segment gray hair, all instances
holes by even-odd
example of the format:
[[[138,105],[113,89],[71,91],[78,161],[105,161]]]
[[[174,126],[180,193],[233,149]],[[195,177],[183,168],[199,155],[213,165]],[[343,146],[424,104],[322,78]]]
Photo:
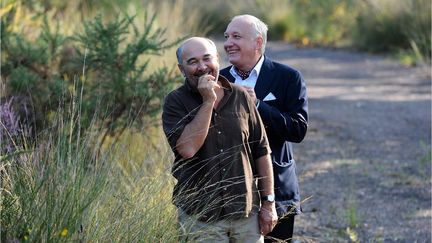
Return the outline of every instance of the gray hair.
[[[202,37],[192,37],[183,41],[181,45],[177,48],[176,52],[176,56],[177,58],[178,64],[183,64],[182,56],[184,45],[188,42],[193,39],[203,39],[209,42],[212,47],[214,48],[216,54],[217,52],[217,48],[214,42],[208,38]]]
[[[232,18],[231,22],[238,19],[246,19],[251,22],[253,29],[255,37],[261,36],[263,40],[263,43],[261,49],[261,54],[264,54],[267,41],[267,37],[268,27],[265,23],[256,17],[252,15],[246,14],[242,15],[238,15]]]

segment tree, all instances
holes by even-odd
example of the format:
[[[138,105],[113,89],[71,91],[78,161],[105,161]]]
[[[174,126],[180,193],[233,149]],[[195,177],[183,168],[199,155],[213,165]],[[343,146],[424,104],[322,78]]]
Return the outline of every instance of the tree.
[[[14,97],[14,108],[23,123],[32,128],[34,135],[51,125],[50,117],[57,112],[73,112],[65,108],[70,104],[79,105],[78,114],[69,116],[78,119],[79,129],[84,131],[93,123],[106,130],[102,138],[101,147],[107,135],[114,135],[118,138],[127,127],[140,127],[150,124],[161,108],[161,101],[177,78],[172,69],[151,66],[150,56],[159,55],[165,50],[178,42],[167,43],[162,28],[152,28],[157,15],[147,18],[142,31],[134,24],[134,17],[122,16],[104,24],[101,16],[85,23],[83,32],[72,36],[63,36],[58,33],[59,24],[53,31],[45,16],[42,32],[36,40],[28,40],[24,34],[15,33],[8,28],[8,22],[14,13],[13,9],[8,15],[3,16],[1,21],[2,79],[6,84],[6,91],[1,104]]]
[[[84,27],[84,33],[79,35],[75,38],[81,45],[82,49],[77,49],[77,60],[84,60],[87,73],[81,83],[84,88],[83,101],[83,110],[87,118],[94,114],[98,114],[98,120],[102,121],[106,131],[102,140],[102,144],[107,135],[115,135],[120,136],[126,128],[132,125],[142,126],[149,123],[151,119],[160,111],[162,100],[167,91],[171,90],[174,80],[173,70],[169,71],[166,67],[158,68],[150,74],[146,72],[149,67],[150,59],[145,60],[139,59],[143,55],[157,55],[175,43],[166,44],[166,39],[163,38],[164,30],[159,28],[153,31],[152,26],[157,16],[153,15],[149,22],[144,23],[144,32],[140,33],[132,18],[126,17],[114,21],[104,25],[100,16],[93,21],[86,23]],[[131,38],[131,42],[125,44],[127,37]]]

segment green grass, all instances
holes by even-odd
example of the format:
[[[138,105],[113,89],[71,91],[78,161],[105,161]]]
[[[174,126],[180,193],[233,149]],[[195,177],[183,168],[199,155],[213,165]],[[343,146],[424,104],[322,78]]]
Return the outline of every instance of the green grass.
[[[370,0],[365,2],[364,6],[360,6],[363,10],[358,16],[354,27],[353,44],[360,49],[376,53],[392,53],[400,56],[403,63],[411,65],[428,62],[429,64],[431,60],[431,6],[430,1],[426,0],[405,1],[395,5],[393,1],[389,0],[375,1]]]
[[[64,108],[55,117],[53,127],[41,134],[33,143],[16,140],[15,152],[11,154],[1,154],[1,224],[1,242],[25,241],[36,242],[75,242],[79,241],[92,242],[176,242],[177,236],[175,207],[171,204],[171,193],[174,182],[169,170],[171,161],[170,152],[163,141],[159,141],[158,152],[141,144],[142,149],[138,150],[135,146],[136,139],[126,138],[116,145],[106,146],[100,154],[96,152],[95,145],[100,136],[101,132],[94,128],[84,134],[78,134],[73,117],[67,114],[68,109]],[[129,147],[134,147],[136,153],[129,153]]]
[[[358,216],[357,207],[355,203],[356,202],[351,202],[347,209],[346,210],[346,215],[349,227],[350,228],[352,229],[358,226],[359,222]]]

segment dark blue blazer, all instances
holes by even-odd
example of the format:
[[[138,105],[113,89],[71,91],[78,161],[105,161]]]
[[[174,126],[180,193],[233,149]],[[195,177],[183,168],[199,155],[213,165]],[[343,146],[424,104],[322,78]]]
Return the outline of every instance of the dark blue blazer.
[[[279,217],[286,214],[292,205],[296,207],[295,212],[300,213],[300,195],[295,162],[291,142],[299,143],[303,140],[306,134],[308,123],[308,104],[306,87],[305,82],[300,72],[291,67],[280,63],[274,62],[265,57],[263,64],[258,77],[256,85],[254,89],[257,97],[260,101],[258,110],[264,123],[272,152],[273,167],[275,180],[275,187],[276,205]],[[220,74],[224,76],[233,83],[235,79],[229,72],[231,66],[221,69]]]

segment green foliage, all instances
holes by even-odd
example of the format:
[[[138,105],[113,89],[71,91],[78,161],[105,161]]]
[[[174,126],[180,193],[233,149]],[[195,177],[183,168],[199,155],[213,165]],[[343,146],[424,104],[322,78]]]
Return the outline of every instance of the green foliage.
[[[386,53],[390,52],[397,53],[404,50],[410,50],[418,61],[430,61],[431,51],[431,8],[430,1],[424,0],[416,0],[400,4],[394,5],[392,1],[383,1],[380,6],[376,6],[371,3],[365,5],[364,10],[358,16],[353,38],[355,46],[363,50],[378,53]]]
[[[44,114],[49,114],[57,106],[60,99],[61,79],[59,74],[56,69],[56,64],[58,61],[59,47],[67,40],[56,32],[52,34],[46,17],[43,23],[44,31],[41,32],[40,37],[35,41],[28,40],[24,36],[12,32],[7,28],[9,19],[3,17],[1,21],[2,29],[1,44],[2,58],[1,75],[3,80],[5,80],[7,85],[7,91],[6,96],[10,96],[19,97],[20,104],[28,107],[32,107],[33,110],[27,114],[19,114],[23,117],[33,116],[26,121],[32,127],[40,129],[45,121]]]
[[[133,135],[148,134],[148,126],[153,126],[155,117],[160,111],[162,99],[175,83],[176,74],[166,67],[158,67],[153,62],[153,57],[160,58],[161,53],[172,46],[164,37],[165,33],[162,28],[153,28],[157,20],[154,15],[144,25],[127,16],[108,21],[100,17],[85,23],[82,30],[73,35],[61,33],[70,23],[60,22],[57,26],[52,24],[57,14],[63,14],[62,10],[52,12],[46,9],[35,8],[31,10],[41,13],[29,15],[21,1],[17,1],[5,8],[0,8],[1,18],[2,84],[1,101],[13,101],[14,112],[20,112],[21,122],[36,121],[28,124],[34,132],[32,138],[19,134],[9,139],[13,141],[12,152],[0,153],[0,170],[2,178],[1,203],[1,242],[19,242],[23,241],[40,242],[114,241],[121,242],[177,242],[175,207],[171,203],[172,185],[167,164],[173,158],[164,158],[165,153],[146,154],[150,147],[145,144],[123,144],[127,149],[116,149],[115,139],[103,145],[103,140],[113,134],[119,138],[123,130]],[[134,151],[135,158],[128,158],[129,150],[134,145],[142,150]],[[45,16],[46,21],[40,21],[40,16]],[[154,137],[143,142],[148,144]],[[22,20],[22,16],[31,16]]]
[[[376,10],[366,11],[359,15],[357,21],[356,44],[361,48],[369,51],[385,53],[383,52],[393,51],[398,48],[401,47],[405,49],[409,47],[409,43],[403,30],[403,23],[408,16],[402,13],[402,14],[397,15],[382,13],[377,13]]]
[[[317,1],[303,0],[291,0],[286,7],[287,11],[283,12],[277,16],[269,16],[268,20],[269,28],[269,38],[280,39],[298,44],[299,46],[311,45],[339,46],[345,44],[350,33],[356,12],[355,1],[345,0]]]
[[[93,114],[98,114],[99,119],[107,130],[106,135],[120,131],[119,135],[131,124],[135,122],[138,127],[142,126],[159,112],[162,100],[166,93],[171,90],[174,83],[174,75],[165,67],[159,68],[148,74],[150,60],[139,59],[144,55],[159,55],[163,50],[172,46],[163,39],[164,30],[159,28],[153,31],[152,26],[156,17],[154,15],[149,22],[144,24],[144,30],[142,34],[134,24],[132,18],[119,18],[114,21],[104,24],[100,16],[94,20],[84,24],[84,33],[77,35],[74,39],[81,45],[81,49],[76,49],[76,54],[75,62],[84,61],[86,70],[86,74],[80,82],[79,89],[83,88],[83,117],[89,118]],[[109,113],[102,112],[98,113],[97,111],[106,111]]]
[[[2,181],[1,200],[2,209],[0,214],[1,232],[1,242],[20,242],[24,241],[37,242],[147,242],[176,242],[177,236],[175,215],[175,208],[171,203],[172,180],[168,180],[169,172],[166,168],[169,160],[156,153],[141,153],[140,161],[144,159],[146,163],[138,163],[127,156],[125,148],[129,148],[131,144],[123,144],[124,148],[117,146],[110,147],[104,156],[96,156],[97,152],[93,145],[99,131],[88,132],[82,137],[74,127],[79,126],[75,118],[78,115],[80,104],[66,106],[62,106],[53,119],[53,126],[39,135],[36,143],[5,156],[0,156]],[[117,162],[126,159],[128,165],[134,168],[129,170]]]
[[[192,0],[183,1],[185,5],[182,13],[187,14],[193,9],[197,10],[199,13],[196,20],[200,23],[198,28],[194,31],[200,35],[205,35],[205,33],[208,33],[216,38],[222,38],[227,25],[231,19],[237,12],[241,12],[247,9],[247,6],[253,6],[253,0],[232,1],[230,0],[210,1]],[[181,2],[181,0],[172,0],[172,2]]]
[[[406,63],[430,62],[431,50],[431,5],[429,0],[423,0],[403,1],[397,4],[392,0],[373,1],[335,0],[318,1],[310,0],[274,0],[270,1],[258,0],[233,0],[229,1],[217,1],[213,3],[204,2],[188,1],[189,4],[201,10],[203,23],[208,23],[211,35],[221,38],[228,22],[234,15],[245,14],[252,14],[263,20],[269,25],[268,40],[280,40],[292,43],[300,47],[307,46],[350,47],[365,51],[380,53],[398,54],[404,57]]]
[[[353,202],[351,206],[350,204],[349,207],[346,211],[346,215],[348,223],[350,228],[354,228],[358,226],[358,214],[356,205]]]
[[[156,67],[150,63],[150,56],[160,55],[164,51],[177,42],[169,43],[164,38],[165,31],[161,28],[152,28],[157,15],[152,16],[144,25],[142,30],[135,25],[134,18],[126,16],[104,23],[101,16],[97,17],[93,20],[85,23],[83,32],[72,36],[64,36],[59,33],[59,24],[52,28],[45,15],[42,28],[37,38],[32,39],[23,34],[17,33],[8,28],[16,12],[13,8],[8,14],[2,17],[2,40],[1,44],[2,54],[2,78],[6,83],[7,91],[4,97],[17,97],[17,101],[14,105],[16,111],[23,111],[22,107],[31,107],[31,111],[18,116],[28,118],[21,121],[31,127],[36,134],[52,124],[51,118],[56,111],[59,104],[63,103],[76,102],[69,92],[76,89],[80,91],[81,107],[79,128],[83,130],[90,126],[93,118],[97,118],[96,123],[106,129],[101,144],[109,134],[119,136],[130,123],[139,127],[149,125],[160,110],[162,100],[166,93],[172,89],[176,75],[166,67]]]
[[[106,183],[106,170],[96,163],[91,163],[94,159],[93,150],[86,140],[71,144],[74,131],[64,128],[70,125],[63,117],[55,118],[55,129],[40,135],[38,141],[44,142],[15,152],[13,156],[2,158],[2,187],[1,238],[2,242],[24,241],[41,242],[60,242],[69,236],[67,232],[79,232],[83,217]]]

